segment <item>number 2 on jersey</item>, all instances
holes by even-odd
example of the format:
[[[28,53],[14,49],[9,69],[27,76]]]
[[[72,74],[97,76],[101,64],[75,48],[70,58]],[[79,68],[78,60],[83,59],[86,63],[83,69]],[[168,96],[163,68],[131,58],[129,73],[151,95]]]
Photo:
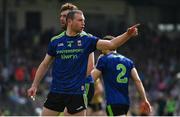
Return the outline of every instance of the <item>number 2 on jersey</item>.
[[[120,83],[127,83],[128,82],[128,78],[123,76],[126,74],[126,68],[123,64],[119,64],[116,66],[116,70],[121,70],[121,71],[118,75],[116,79],[117,82]]]

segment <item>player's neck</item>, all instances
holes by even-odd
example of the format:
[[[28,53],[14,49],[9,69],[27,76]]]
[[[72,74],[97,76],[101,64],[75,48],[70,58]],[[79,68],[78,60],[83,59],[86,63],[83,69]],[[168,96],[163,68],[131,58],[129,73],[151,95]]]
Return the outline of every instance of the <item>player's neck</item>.
[[[104,50],[101,52],[105,55],[107,55],[108,54],[112,52],[109,50]]]
[[[76,36],[80,33],[78,33],[67,28],[66,33],[67,36]]]

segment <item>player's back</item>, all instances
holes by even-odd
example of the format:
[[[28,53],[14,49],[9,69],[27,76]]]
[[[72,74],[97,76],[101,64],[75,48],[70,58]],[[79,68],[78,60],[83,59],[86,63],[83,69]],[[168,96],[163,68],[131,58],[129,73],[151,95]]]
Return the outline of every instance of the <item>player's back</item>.
[[[129,59],[119,54],[115,53],[110,53],[108,54],[103,56],[99,59],[98,63],[101,68],[102,73],[103,77],[104,84],[105,86],[105,90],[107,102],[107,104],[124,104],[129,105],[128,88],[129,79],[131,74],[131,70],[133,67],[133,62]],[[98,65],[97,66],[98,68]]]

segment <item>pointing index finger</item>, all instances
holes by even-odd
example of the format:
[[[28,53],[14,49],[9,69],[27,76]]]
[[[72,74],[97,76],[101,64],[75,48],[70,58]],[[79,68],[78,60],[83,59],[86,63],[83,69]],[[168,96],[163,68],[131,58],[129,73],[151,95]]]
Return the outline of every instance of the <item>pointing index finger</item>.
[[[139,24],[136,24],[130,27],[131,28],[135,28],[139,26],[141,24],[137,23]]]

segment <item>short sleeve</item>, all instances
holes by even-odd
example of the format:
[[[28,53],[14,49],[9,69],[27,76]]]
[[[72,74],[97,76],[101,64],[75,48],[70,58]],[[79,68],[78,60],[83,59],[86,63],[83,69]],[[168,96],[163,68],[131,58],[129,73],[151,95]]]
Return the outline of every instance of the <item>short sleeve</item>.
[[[56,56],[56,53],[55,48],[52,44],[52,42],[50,42],[48,46],[47,53],[48,55],[52,56]]]
[[[104,57],[99,57],[99,58],[96,65],[96,69],[100,70],[102,72],[105,66],[105,62]]]
[[[94,36],[90,36],[88,37],[91,43],[90,44],[90,53],[95,51],[96,49],[96,45],[99,39],[98,37]]]
[[[132,60],[128,60],[130,61],[130,69],[133,69],[135,66],[134,62]]]

